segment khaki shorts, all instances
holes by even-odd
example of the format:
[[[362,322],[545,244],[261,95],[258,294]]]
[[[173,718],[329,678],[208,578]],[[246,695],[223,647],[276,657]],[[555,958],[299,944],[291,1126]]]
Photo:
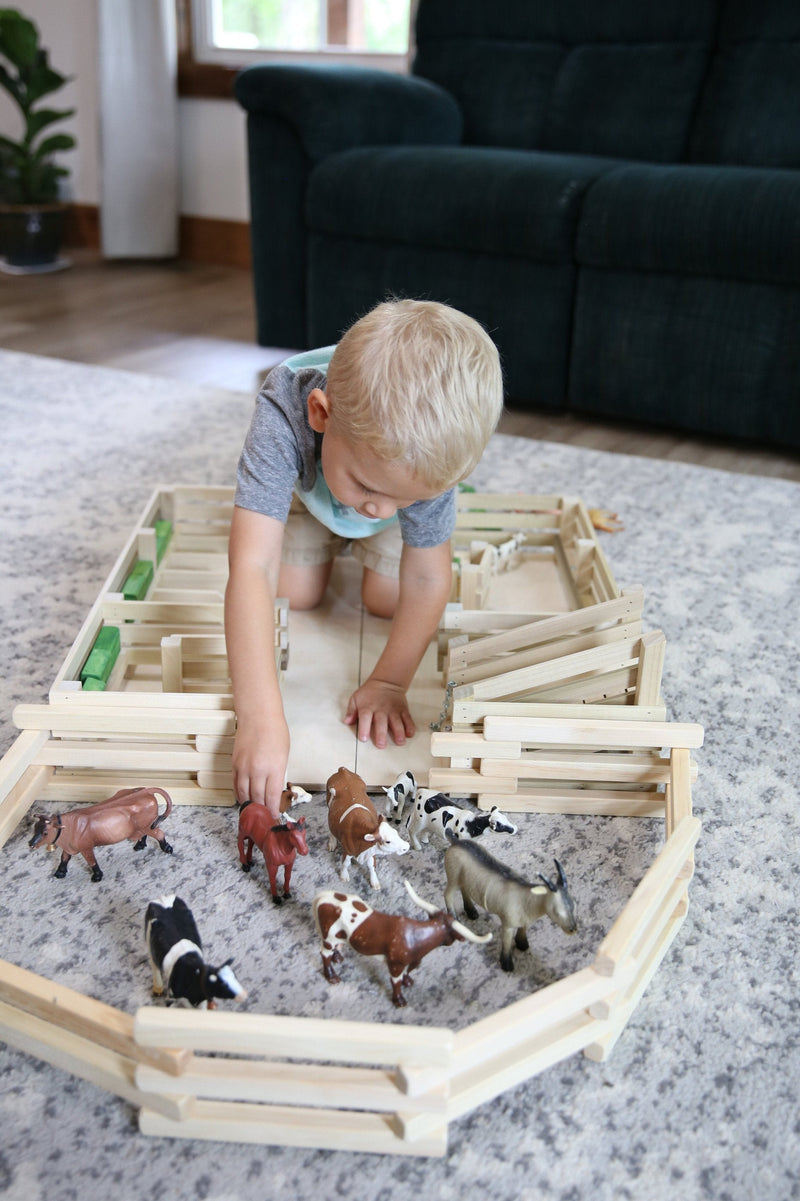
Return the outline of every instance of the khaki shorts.
[[[402,544],[399,522],[368,537],[349,541],[331,531],[311,515],[299,499],[293,496],[284,534],[281,557],[283,563],[294,566],[312,566],[328,562],[349,548],[354,558],[378,574],[394,579],[398,579]]]

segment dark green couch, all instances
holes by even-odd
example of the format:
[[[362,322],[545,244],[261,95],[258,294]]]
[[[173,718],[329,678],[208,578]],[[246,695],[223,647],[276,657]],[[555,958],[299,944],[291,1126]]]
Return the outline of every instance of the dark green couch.
[[[419,0],[416,55],[411,76],[326,66],[257,65],[238,75],[235,95],[247,111],[254,278],[259,342],[298,349],[333,342],[353,319],[389,293],[444,300],[474,315],[490,330],[501,350],[509,400],[523,407],[561,409],[800,447],[800,0],[499,0]]]

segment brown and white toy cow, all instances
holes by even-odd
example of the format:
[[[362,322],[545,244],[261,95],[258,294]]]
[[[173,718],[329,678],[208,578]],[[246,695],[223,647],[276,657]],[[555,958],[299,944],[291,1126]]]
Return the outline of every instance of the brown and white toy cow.
[[[301,786],[287,782],[287,788],[282,792],[279,805],[280,813],[285,814],[294,806],[301,803],[309,803],[313,797]]]
[[[469,941],[477,944],[489,941],[492,934],[477,935],[447,913],[421,899],[406,879],[405,886],[413,901],[429,915],[427,920],[412,919],[401,915],[391,915],[374,910],[358,897],[333,890],[325,890],[316,895],[313,902],[313,913],[320,941],[324,975],[331,985],[340,982],[333,965],[341,961],[344,945],[366,956],[383,955],[390,973],[393,1003],[399,1007],[407,1005],[401,988],[412,985],[411,973],[428,953],[440,946],[449,946],[455,941]]]
[[[349,880],[349,864],[354,860],[369,871],[370,884],[373,889],[380,889],[381,885],[377,875],[374,862],[377,857],[395,854],[405,854],[410,846],[385,819],[379,816],[367,793],[364,781],[355,773],[341,766],[327,781],[326,794],[330,835],[328,847],[333,852],[338,842],[342,851],[341,879]]]

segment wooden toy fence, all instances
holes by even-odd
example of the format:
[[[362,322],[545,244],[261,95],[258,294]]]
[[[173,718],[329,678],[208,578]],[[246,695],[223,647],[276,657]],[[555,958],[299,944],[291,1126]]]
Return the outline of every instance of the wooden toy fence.
[[[524,537],[523,545],[512,554],[514,559],[536,559],[540,564],[547,565],[558,579],[568,607],[573,610],[618,596],[617,587],[587,510],[580,498],[542,495],[461,492],[458,497],[456,529],[453,537],[454,557],[454,581],[450,599],[469,610],[485,609],[489,601],[492,578],[497,566],[497,550],[518,534]],[[528,609],[528,619],[535,614]]]
[[[155,1135],[436,1156],[446,1153],[448,1123],[577,1051],[599,1061],[609,1054],[685,917],[693,850],[701,824],[691,813],[691,768],[687,746],[674,745],[664,768],[667,841],[600,945],[591,965],[456,1033],[441,1028],[141,1007],[134,1017],[7,962],[0,962],[0,1036],[9,1044],[106,1089],[139,1108],[140,1130]],[[22,735],[3,762],[3,784],[11,783],[0,806],[0,831],[3,843],[41,791],[51,768],[38,761],[47,733],[32,731]],[[627,741],[645,740],[663,732],[649,722],[631,722],[623,731]],[[671,726],[672,742],[698,745],[701,735],[697,726]]]
[[[483,809],[497,804],[510,811],[651,815],[664,810],[658,791],[665,783],[655,732],[649,736],[648,749],[632,756],[624,734],[632,720],[654,722],[669,746],[669,727],[664,724],[665,708],[660,693],[665,647],[662,631],[642,632],[642,590],[626,589],[616,598],[567,613],[520,623],[496,632],[482,633],[468,611],[450,608],[445,620],[451,629],[470,625],[473,637],[463,634],[448,640],[443,653],[450,711],[449,732],[436,732],[432,739],[431,753],[441,762],[429,772],[429,785],[444,791],[472,794]],[[549,748],[544,727],[558,720],[569,731],[568,741],[580,743],[576,732],[594,720],[594,731],[601,734],[599,749],[589,752]],[[543,723],[536,736],[501,742],[489,732],[514,721],[530,730],[537,719]],[[619,755],[608,754],[612,747],[620,747]]]
[[[693,749],[703,742],[700,727],[665,722],[659,694],[664,637],[641,634],[641,590],[619,594],[580,503],[529,497],[529,526],[572,580],[574,611],[564,615],[485,615],[462,607],[449,613],[461,640],[449,648],[448,670],[469,672],[454,692],[453,730],[433,735],[432,751],[449,762],[431,770],[431,785],[475,793],[481,803],[528,811],[664,815],[666,842],[605,937],[589,966],[458,1032],[429,1027],[143,1007],[132,1016],[7,962],[0,962],[0,1036],[9,1044],[105,1088],[138,1108],[141,1131],[159,1135],[422,1155],[445,1154],[449,1123],[578,1050],[598,1061],[609,1054],[686,915],[699,822],[692,814]],[[0,764],[0,847],[36,801],[93,801],[154,769],[177,803],[230,805],[230,742],[236,727],[220,636],[230,489],[158,489],[102,590],[52,687],[48,705],[18,705],[14,717],[22,732]],[[488,496],[471,494],[467,532],[498,540],[520,527],[518,511],[503,519]],[[286,660],[285,610],[276,613],[276,662]],[[520,498],[503,497],[498,509],[524,509]]]
[[[155,771],[176,804],[233,804],[231,757],[235,720],[223,629],[228,537],[234,497],[230,487],[161,487],[154,491],[90,610],[51,687],[48,705],[19,705],[14,712],[14,723],[24,731],[37,732],[36,762],[47,768],[38,798],[44,801],[73,803],[103,799],[113,782],[119,787],[137,783],[142,773]],[[275,655],[280,674],[288,660],[288,604],[280,599],[275,606]]]
[[[156,489],[101,590],[50,689],[50,701],[69,703],[81,697],[81,703],[99,703],[86,693],[103,692],[102,708],[111,694],[145,692],[155,708],[160,704],[153,696],[174,693],[208,694],[208,699],[193,702],[199,708],[233,710],[223,631],[228,539],[234,498],[230,487],[177,487]],[[288,651],[287,604],[280,600],[276,604],[276,662],[285,667]],[[171,696],[165,703],[169,708],[177,702]]]
[[[432,734],[432,752],[438,757],[450,759],[450,766],[430,769],[429,786],[447,791],[476,795],[482,809],[496,805],[510,811],[605,816],[666,816],[666,796],[674,774],[673,756],[663,757],[661,748],[690,750],[702,744],[702,727],[676,723],[635,720],[607,721],[593,706],[591,714],[583,706],[583,716],[487,716],[482,733],[441,732]],[[691,782],[697,778],[697,765],[690,759],[684,764]],[[454,762],[469,761],[470,767],[453,766]]]

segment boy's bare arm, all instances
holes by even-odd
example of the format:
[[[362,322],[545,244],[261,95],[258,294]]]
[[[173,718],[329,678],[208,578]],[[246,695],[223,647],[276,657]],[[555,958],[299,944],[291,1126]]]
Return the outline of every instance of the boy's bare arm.
[[[250,800],[264,802],[278,820],[281,791],[284,787],[289,748],[289,734],[278,683],[274,649],[274,610],[284,526],[276,519],[236,507],[232,521],[229,549],[230,574],[225,597],[225,633],[237,721],[233,758],[234,791],[240,803]]]
[[[450,592],[452,567],[450,542],[435,547],[425,548],[402,547],[399,599],[386,645],[369,678],[350,698],[344,722],[356,726],[357,739],[365,741],[371,736],[376,747],[386,747],[388,733],[399,746],[415,733],[415,725],[408,707],[406,692],[426,650],[436,631]]]

